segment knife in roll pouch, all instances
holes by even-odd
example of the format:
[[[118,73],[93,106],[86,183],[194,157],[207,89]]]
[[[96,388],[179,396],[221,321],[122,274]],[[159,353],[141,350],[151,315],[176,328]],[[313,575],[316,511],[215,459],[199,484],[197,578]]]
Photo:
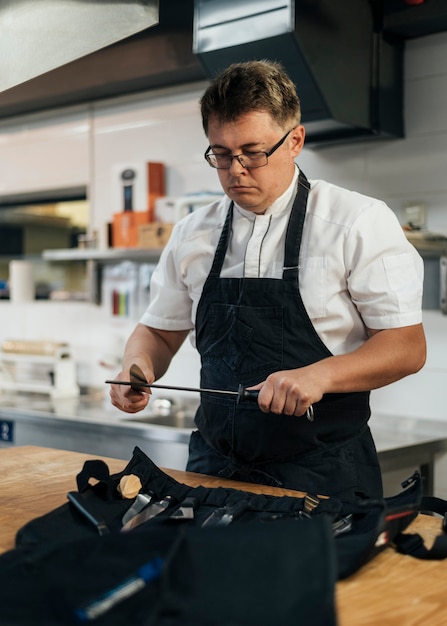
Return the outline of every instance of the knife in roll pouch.
[[[92,509],[91,504],[87,502],[86,498],[83,497],[81,493],[72,491],[67,494],[68,500],[73,504],[76,509],[90,524],[94,526],[100,535],[107,535],[110,531],[105,521]]]
[[[169,519],[172,520],[186,520],[194,518],[194,513],[195,509],[200,505],[199,500],[193,496],[189,496],[184,499],[181,503],[179,507],[173,512]]]
[[[201,526],[203,527],[216,526],[227,526],[242,515],[246,510],[250,508],[250,502],[247,500],[242,500],[233,504],[229,504],[214,511],[205,519]]]
[[[122,519],[122,524],[124,525],[145,508],[150,503],[152,499],[154,494],[151,492],[148,493],[138,494],[137,495],[134,502],[124,515]]]
[[[120,532],[126,532],[131,530],[137,527],[156,516],[160,514],[168,508],[173,501],[173,497],[168,495],[166,497],[159,501],[150,504],[139,513],[138,513],[123,525]]]

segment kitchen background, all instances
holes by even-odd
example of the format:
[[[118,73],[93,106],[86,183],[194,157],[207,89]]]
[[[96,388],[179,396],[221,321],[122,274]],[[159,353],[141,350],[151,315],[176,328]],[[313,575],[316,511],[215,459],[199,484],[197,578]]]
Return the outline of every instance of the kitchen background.
[[[86,190],[89,208],[89,234],[96,233],[98,247],[106,246],[108,224],[114,213],[122,210],[122,190],[118,176],[124,168],[133,168],[137,174],[134,187],[134,209],[146,209],[146,162],[162,162],[166,169],[166,194],[173,197],[202,193],[220,193],[217,176],[202,157],[207,144],[201,125],[198,101],[206,85],[206,81],[173,87],[11,118],[0,122],[0,197],[60,190]],[[447,235],[447,65],[447,32],[406,41],[405,48],[404,100],[405,139],[366,141],[317,149],[305,148],[297,161],[309,178],[322,178],[351,189],[382,199],[394,210],[402,224],[406,222],[405,206],[422,204],[427,208],[427,229]],[[131,318],[115,318],[110,315],[110,302],[100,302],[42,300],[22,304],[0,299],[0,343],[7,339],[68,341],[72,347],[79,385],[103,388],[105,379],[117,374],[124,344],[137,319],[136,310]],[[446,399],[447,361],[447,318],[438,308],[424,309],[424,321],[428,344],[427,365],[418,374],[373,393],[373,412],[447,421]],[[163,381],[168,384],[198,385],[199,360],[188,341],[178,354]],[[340,89],[349,97],[349,85],[340,85]]]

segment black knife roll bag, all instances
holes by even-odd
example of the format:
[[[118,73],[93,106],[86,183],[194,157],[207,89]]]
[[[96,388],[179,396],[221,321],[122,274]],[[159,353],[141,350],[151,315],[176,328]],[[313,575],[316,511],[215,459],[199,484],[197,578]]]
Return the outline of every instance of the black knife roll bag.
[[[335,498],[301,497],[260,495],[223,487],[188,487],[167,475],[136,446],[131,460],[121,472],[112,475],[103,460],[86,461],[77,478],[76,500],[82,503],[82,511],[70,501],[23,526],[16,535],[16,547],[0,556],[0,625],[5,626],[55,626],[86,623],[101,626],[199,626],[292,626],[308,624],[330,626],[336,623],[334,599],[335,582],[352,574],[398,536],[417,514],[421,504],[421,482],[418,472],[408,481],[409,485],[400,495],[381,501],[363,501],[345,503]],[[154,502],[170,495],[171,505],[160,514],[128,532],[121,532],[123,516],[135,500],[121,497],[119,486],[122,477],[131,475],[140,477],[142,493],[150,493]],[[202,525],[212,512],[240,501],[246,501],[246,511],[226,527]],[[192,495],[199,502],[192,519],[178,521],[171,516]]]

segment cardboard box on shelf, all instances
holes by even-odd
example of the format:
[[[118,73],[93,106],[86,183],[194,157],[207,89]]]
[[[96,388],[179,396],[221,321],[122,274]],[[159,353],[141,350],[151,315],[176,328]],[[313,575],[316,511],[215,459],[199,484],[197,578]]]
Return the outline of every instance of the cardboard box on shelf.
[[[140,212],[129,211],[113,214],[112,231],[112,247],[137,247],[139,238],[138,229],[140,225],[148,224],[148,211]]]
[[[144,248],[161,248],[165,246],[170,237],[174,224],[170,223],[154,222],[153,223],[143,224],[138,227],[138,246]]]

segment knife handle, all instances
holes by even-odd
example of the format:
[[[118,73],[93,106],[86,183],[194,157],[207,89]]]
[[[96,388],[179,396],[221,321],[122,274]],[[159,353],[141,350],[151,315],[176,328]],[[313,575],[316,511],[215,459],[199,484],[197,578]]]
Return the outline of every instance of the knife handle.
[[[226,525],[239,518],[250,506],[249,500],[242,500],[237,502],[233,505],[228,506],[225,511],[223,517],[217,524]]]
[[[71,491],[66,495],[69,500],[81,514],[85,518],[95,527],[100,535],[109,534],[109,529],[106,524],[103,520],[95,516],[96,515],[87,509],[86,505],[85,500],[80,493]]]
[[[241,516],[250,506],[249,500],[242,500],[231,505],[229,504],[215,510],[205,519],[201,526],[203,527],[210,526],[224,526],[229,524],[234,520]]]
[[[181,506],[184,507],[190,507],[194,509],[198,508],[199,502],[199,501],[197,497],[193,496],[188,496],[181,502]]]

